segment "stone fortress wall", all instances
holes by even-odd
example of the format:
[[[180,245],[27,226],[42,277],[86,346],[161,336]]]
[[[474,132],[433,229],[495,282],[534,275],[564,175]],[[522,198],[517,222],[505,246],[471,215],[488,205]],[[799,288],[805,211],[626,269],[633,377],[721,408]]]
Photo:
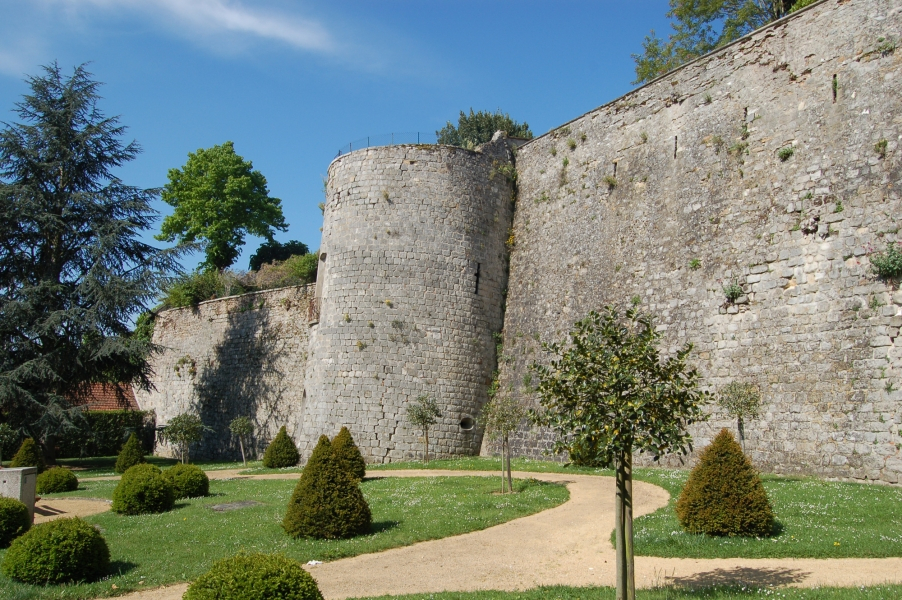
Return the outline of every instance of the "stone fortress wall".
[[[396,146],[361,150],[338,158],[330,165],[318,284],[304,288],[264,292],[265,308],[241,311],[247,299],[226,299],[161,315],[154,341],[171,348],[157,363],[157,392],[138,396],[143,408],[156,408],[159,422],[195,406],[219,425],[247,409],[265,422],[260,439],[284,421],[306,456],[318,437],[348,425],[369,462],[411,459],[419,450],[419,434],[404,422],[405,407],[421,393],[435,396],[444,410],[433,440],[440,456],[492,452],[482,441],[478,418],[495,363],[494,333],[504,327],[500,389],[533,403],[526,365],[542,356],[539,342],[562,338],[573,321],[607,304],[623,306],[636,296],[643,308],[656,314],[668,349],[692,341],[696,366],[712,391],[737,378],[758,383],[765,399],[764,415],[746,425],[749,452],[760,469],[897,482],[902,474],[902,351],[897,340],[902,320],[902,294],[871,275],[867,253],[899,240],[902,49],[891,51],[886,41],[902,39],[902,0],[825,0],[669,74],[524,145],[515,154],[519,193],[513,215],[509,143],[498,139],[477,152],[441,146]],[[551,440],[548,432],[524,428],[514,441],[521,455],[540,456]],[[720,427],[735,425],[712,406],[712,420],[693,429],[697,447],[703,447]],[[235,455],[231,442],[211,436],[203,450],[210,455]],[[175,364],[187,355],[196,361],[198,382],[189,382]],[[296,311],[268,299],[292,293],[308,304]],[[722,288],[733,281],[743,287],[743,298],[728,304]],[[279,325],[272,351],[259,332]],[[508,286],[505,243],[512,245]],[[885,155],[874,147],[886,139]]]
[[[300,434],[298,414],[303,414],[306,395],[304,386],[309,330],[308,310],[314,298],[314,285],[271,290],[203,302],[196,307],[169,310],[159,314],[155,323],[153,340],[165,350],[154,359],[153,391],[136,390],[136,399],[143,410],[155,410],[158,426],[167,424],[172,417],[187,412],[199,414],[206,425],[212,429],[201,443],[192,448],[192,456],[204,458],[240,457],[238,442],[230,437],[227,425],[237,416],[249,416],[256,423],[251,449],[260,455],[283,424],[294,437]],[[171,455],[172,449],[158,442],[157,453]]]
[[[902,339],[902,294],[871,274],[867,254],[902,239],[902,160],[898,149],[902,127],[902,49],[886,51],[885,41],[902,39],[902,2],[883,0],[827,0],[667,75],[524,145],[518,152],[519,193],[501,366],[502,389],[532,403],[526,365],[542,356],[539,342],[563,338],[572,322],[609,303],[624,308],[634,296],[656,317],[669,349],[692,342],[693,359],[706,385],[714,391],[734,379],[759,384],[765,405],[762,417],[747,424],[747,449],[756,465],[765,470],[899,482],[902,477]],[[549,444],[548,432],[522,430],[516,446],[523,455],[539,455]],[[714,408],[712,420],[693,429],[696,447],[704,447],[718,429],[736,424]],[[744,296],[728,304],[722,287],[733,281],[742,286]],[[874,146],[886,139],[885,156]]]
[[[475,151],[443,146],[390,146],[357,151],[336,159],[330,166],[317,285],[270,291],[202,303],[197,309],[176,309],[159,315],[153,341],[167,349],[154,363],[156,391],[138,394],[142,409],[155,409],[160,425],[182,412],[196,411],[213,430],[195,451],[201,457],[237,457],[237,444],[227,436],[228,422],[237,415],[251,414],[258,428],[258,450],[285,424],[305,459],[322,433],[331,437],[347,425],[368,462],[408,459],[421,456],[420,433],[405,423],[406,406],[424,393],[437,399],[443,415],[430,433],[431,452],[444,456],[478,454],[482,432],[473,425],[486,397],[495,363],[493,334],[501,332],[507,260],[504,242],[513,216],[509,142],[502,138]]]
[[[310,451],[321,433],[332,435],[347,424],[367,461],[379,462],[413,458],[421,452],[420,435],[405,422],[406,407],[424,393],[434,397],[442,407],[442,416],[429,437],[438,455],[463,455],[479,453],[481,434],[472,424],[486,400],[494,364],[493,334],[502,330],[502,292],[506,286],[505,237],[512,223],[513,207],[511,186],[503,172],[512,159],[507,142],[501,138],[479,152],[444,146],[393,146],[358,151],[335,159],[329,170],[319,273],[320,320],[310,344],[310,365],[305,382],[311,396],[304,418],[302,442]]]

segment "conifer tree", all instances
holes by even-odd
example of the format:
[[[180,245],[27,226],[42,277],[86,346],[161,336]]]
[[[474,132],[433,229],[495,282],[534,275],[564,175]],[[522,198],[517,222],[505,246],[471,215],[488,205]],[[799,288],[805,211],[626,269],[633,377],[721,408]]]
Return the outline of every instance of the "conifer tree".
[[[285,426],[282,426],[277,435],[264,452],[263,465],[268,468],[283,468],[295,466],[299,463],[300,456],[295,443],[287,433]]]
[[[141,237],[157,218],[151,204],[159,192],[130,186],[117,177],[114,170],[137,157],[141,150],[136,142],[122,143],[126,130],[115,117],[105,117],[99,107],[98,81],[81,65],[67,78],[55,62],[45,67],[43,75],[27,78],[29,91],[14,108],[21,122],[6,124],[0,132],[0,411],[7,422],[38,440],[51,460],[56,436],[73,427],[85,427],[80,411],[66,399],[86,394],[92,382],[129,382],[145,387],[150,385],[147,358],[153,348],[149,341],[131,337],[132,316],[154,301],[170,271],[177,270],[176,255],[147,245]]]
[[[123,473],[134,465],[146,462],[143,448],[136,434],[132,433],[122,448],[117,458],[115,469],[115,473]]]
[[[728,430],[724,428],[700,455],[698,463],[692,471],[676,505],[677,516],[684,529],[691,533],[703,533],[715,536],[767,536],[773,531],[774,515],[758,473]]]
[[[334,456],[330,442],[326,436],[321,436],[306,466],[290,500],[283,523],[284,530],[292,537],[308,537],[328,539],[346,538],[369,532],[372,519],[370,509],[357,483],[352,476],[345,472]]]
[[[26,438],[22,443],[19,449],[12,459],[9,466],[12,468],[29,467],[36,467],[39,474],[42,473],[46,468],[44,456],[40,447],[33,438]]]
[[[359,482],[365,477],[366,469],[366,463],[359,449],[356,445],[347,427],[343,426],[331,443],[334,456],[343,470],[353,476],[354,479]]]

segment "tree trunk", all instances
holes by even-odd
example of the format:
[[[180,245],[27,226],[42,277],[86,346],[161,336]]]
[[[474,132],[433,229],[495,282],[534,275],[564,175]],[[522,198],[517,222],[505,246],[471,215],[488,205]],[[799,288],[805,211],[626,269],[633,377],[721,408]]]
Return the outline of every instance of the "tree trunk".
[[[41,445],[46,465],[56,465],[56,450],[55,446],[56,442],[56,436],[48,435],[42,441]]]
[[[508,491],[513,494],[512,480],[511,471],[511,454],[510,443],[508,438],[505,434],[505,443],[507,459],[507,469]]]
[[[240,436],[239,439],[239,443],[241,451],[242,456],[242,460],[244,467],[247,467],[246,460],[246,458],[242,440]]]
[[[424,459],[424,464],[428,465],[429,459],[429,446],[428,429],[424,429],[424,442],[425,446]]]
[[[615,509],[616,529],[615,540],[616,562],[616,600],[635,600],[635,583],[632,522],[633,518],[632,493],[632,468],[631,451],[624,451],[618,457],[616,467],[616,494]]]
[[[501,438],[501,493],[504,494],[507,492],[506,483],[505,462],[506,450],[506,440],[503,435]]]

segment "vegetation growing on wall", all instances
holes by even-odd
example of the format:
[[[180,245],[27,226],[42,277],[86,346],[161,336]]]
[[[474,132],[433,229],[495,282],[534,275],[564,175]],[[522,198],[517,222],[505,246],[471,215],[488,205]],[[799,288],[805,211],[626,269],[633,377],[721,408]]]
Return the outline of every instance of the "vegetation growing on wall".
[[[510,116],[499,109],[494,112],[482,111],[475,112],[470,108],[469,115],[461,110],[457,126],[448,121],[444,127],[436,132],[438,144],[452,145],[472,149],[491,140],[496,131],[504,131],[510,137],[532,139],[533,135],[527,123],[520,123],[510,118]]]

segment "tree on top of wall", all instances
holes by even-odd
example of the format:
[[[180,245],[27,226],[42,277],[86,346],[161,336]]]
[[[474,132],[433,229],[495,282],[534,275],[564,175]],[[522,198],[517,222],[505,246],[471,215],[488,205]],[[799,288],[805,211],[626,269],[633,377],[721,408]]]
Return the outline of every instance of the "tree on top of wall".
[[[174,212],[163,220],[160,233],[155,239],[177,243],[186,248],[200,243],[205,252],[204,268],[221,271],[233,264],[239,253],[246,234],[256,235],[272,241],[275,230],[285,231],[287,227],[282,211],[280,199],[269,196],[266,179],[259,170],[254,170],[251,162],[245,160],[235,152],[233,143],[229,142],[207,149],[200,149],[188,155],[188,161],[182,169],[169,169],[168,182],[162,191],[162,200],[174,208]]]
[[[670,11],[666,14],[671,20],[672,33],[666,41],[656,36],[654,30],[643,42],[643,53],[631,55],[636,63],[636,84],[646,83],[665,73],[731,42],[791,12],[811,4],[816,0],[670,0]]]

